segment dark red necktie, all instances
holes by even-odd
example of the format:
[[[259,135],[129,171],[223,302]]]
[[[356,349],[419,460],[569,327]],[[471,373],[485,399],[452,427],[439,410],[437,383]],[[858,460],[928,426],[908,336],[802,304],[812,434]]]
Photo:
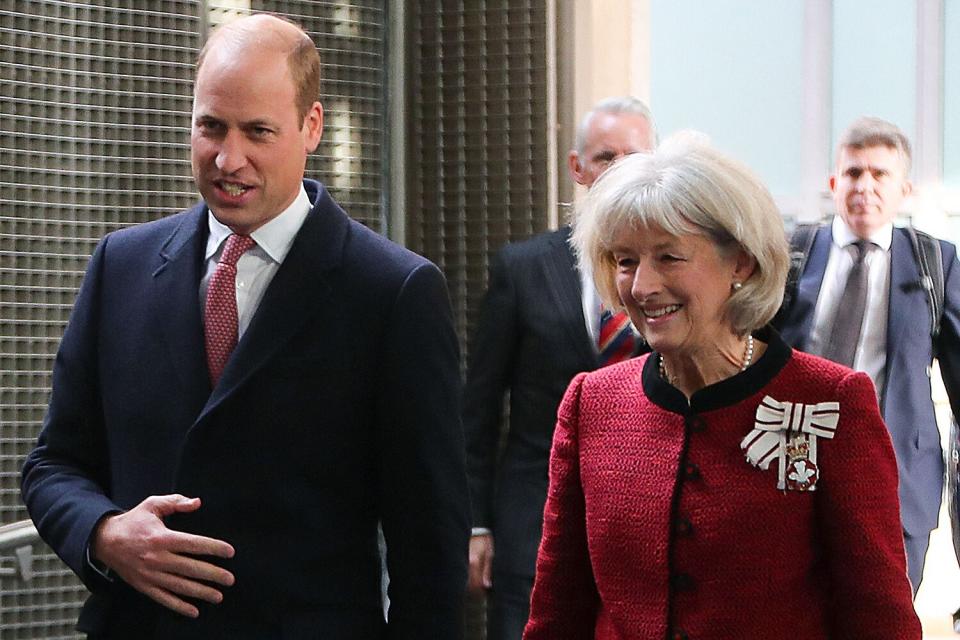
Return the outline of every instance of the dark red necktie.
[[[240,257],[256,243],[250,236],[233,234],[227,239],[216,269],[208,284],[205,309],[205,342],[209,374],[212,386],[216,385],[238,340],[238,315],[236,295],[236,264]]]
[[[602,307],[601,314],[599,338],[598,342],[599,352],[599,361],[601,367],[623,361],[633,356],[636,348],[636,339],[629,318],[625,312],[612,312],[608,309]]]

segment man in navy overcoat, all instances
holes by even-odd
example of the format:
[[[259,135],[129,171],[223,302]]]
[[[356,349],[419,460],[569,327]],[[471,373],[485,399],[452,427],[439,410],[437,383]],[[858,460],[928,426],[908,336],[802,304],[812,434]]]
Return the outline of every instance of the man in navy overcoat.
[[[191,144],[194,177],[205,202],[184,213],[107,235],[95,251],[56,359],[51,400],[38,445],[23,466],[23,497],[41,535],[92,591],[78,624],[92,638],[323,638],[333,640],[459,638],[469,522],[462,433],[458,421],[458,350],[444,278],[434,265],[350,220],[319,183],[302,179],[307,155],[317,147],[322,131],[318,55],[311,39],[296,26],[272,16],[258,14],[218,28],[201,53],[196,78]],[[378,522],[386,539],[390,608],[386,619],[382,609]],[[223,325],[231,325],[239,340],[219,365],[211,355]],[[236,293],[235,320],[210,301],[223,290]],[[224,290],[228,246],[246,245]]]

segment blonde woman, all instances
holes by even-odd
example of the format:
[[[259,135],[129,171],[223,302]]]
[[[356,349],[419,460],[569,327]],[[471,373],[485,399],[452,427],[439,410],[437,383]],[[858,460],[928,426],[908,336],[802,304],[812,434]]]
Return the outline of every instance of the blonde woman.
[[[591,269],[607,305],[624,308],[653,350],[650,355],[574,378],[560,407],[550,462],[550,485],[526,639],[790,639],[887,638],[901,640],[921,637],[906,572],[897,495],[897,468],[891,444],[878,409],[874,387],[866,375],[790,349],[768,325],[780,303],[789,261],[782,222],[770,195],[748,169],[687,134],[669,140],[653,154],[629,156],[619,161],[595,184],[575,224],[574,241],[581,265]]]

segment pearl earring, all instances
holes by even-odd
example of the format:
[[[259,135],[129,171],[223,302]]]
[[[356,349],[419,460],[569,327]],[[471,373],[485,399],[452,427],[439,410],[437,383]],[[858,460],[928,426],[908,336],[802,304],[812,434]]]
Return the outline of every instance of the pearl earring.
[[[732,283],[732,289],[734,292],[738,291],[743,288],[743,283],[739,282],[740,281],[736,281]]]

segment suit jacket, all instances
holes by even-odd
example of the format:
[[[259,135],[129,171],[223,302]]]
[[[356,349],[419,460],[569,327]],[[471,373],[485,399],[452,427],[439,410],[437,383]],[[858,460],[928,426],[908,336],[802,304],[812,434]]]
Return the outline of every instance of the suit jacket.
[[[437,267],[349,219],[319,183],[304,181],[313,206],[214,390],[208,383],[198,291],[207,231],[207,209],[203,204],[172,217],[109,234],[95,251],[56,359],[51,400],[39,442],[23,467],[23,496],[40,534],[93,591],[78,625],[98,638],[459,638],[469,522],[462,434],[458,419],[458,349],[445,282]],[[237,549],[233,560],[216,560],[236,575],[219,606],[200,605],[200,619],[190,620],[163,609],[118,580],[110,583],[90,568],[85,555],[93,527],[106,514],[133,507],[148,496],[175,492],[202,498],[200,510],[167,519],[169,528],[225,539]],[[387,624],[382,611],[377,531],[379,519],[387,542],[391,607]]]
[[[945,287],[944,310],[940,337],[934,345],[930,335],[930,310],[924,290],[919,285],[920,271],[906,230],[894,228],[892,242],[886,356],[886,372],[884,388],[880,390],[881,409],[894,444],[899,467],[901,509],[904,529],[910,535],[923,536],[936,527],[943,485],[944,463],[931,394],[930,382],[932,359],[936,354],[954,415],[960,410],[960,274],[954,245],[941,241]],[[796,301],[783,317],[782,336],[789,344],[802,350],[807,347],[812,328],[814,311],[830,251],[832,236],[830,226],[823,226],[818,231],[798,287]]]
[[[471,360],[464,395],[464,427],[467,440],[468,470],[475,526],[492,528],[496,547],[494,559],[496,569],[533,577],[546,497],[548,461],[557,408],[571,379],[579,372],[597,369],[599,362],[583,316],[580,276],[568,243],[570,229],[567,225],[556,231],[542,234],[520,243],[508,245],[495,257],[491,267],[488,291],[483,301],[471,351]],[[505,445],[498,459],[504,396],[509,390],[510,416]]]

